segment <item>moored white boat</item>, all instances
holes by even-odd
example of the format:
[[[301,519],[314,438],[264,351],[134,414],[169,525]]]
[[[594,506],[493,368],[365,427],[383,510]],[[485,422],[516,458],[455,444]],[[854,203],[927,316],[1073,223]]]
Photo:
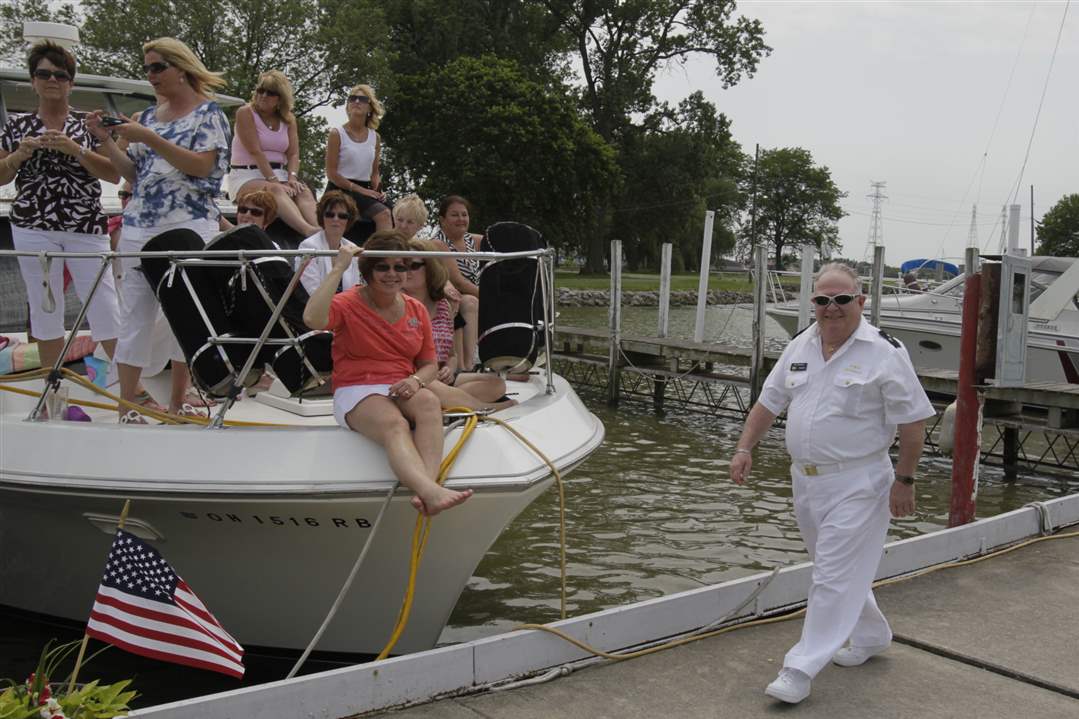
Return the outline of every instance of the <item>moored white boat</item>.
[[[1032,258],[1031,299],[1028,324],[1027,380],[1032,381],[1079,383],[1079,262],[1072,258],[1036,256]],[[882,296],[879,326],[904,344],[917,368],[958,370],[964,278],[959,276],[928,292],[904,292]],[[768,307],[767,312],[792,336],[797,330],[798,302],[781,302]],[[868,320],[872,306],[871,301],[866,301],[865,314]]]

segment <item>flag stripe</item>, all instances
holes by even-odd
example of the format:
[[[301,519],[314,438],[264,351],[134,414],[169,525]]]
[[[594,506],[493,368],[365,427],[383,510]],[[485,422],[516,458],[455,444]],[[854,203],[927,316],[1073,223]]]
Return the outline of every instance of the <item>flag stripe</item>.
[[[203,634],[165,623],[147,620],[132,616],[115,607],[95,602],[90,617],[103,624],[107,624],[141,636],[162,641],[170,641],[182,646],[213,653],[231,661],[242,661],[242,655],[225,649],[209,640]]]
[[[131,616],[187,628],[204,636],[209,640],[242,656],[243,648],[230,637],[225,641],[215,633],[208,631],[204,625],[196,621],[182,608],[158,602],[144,600],[107,587],[100,587],[96,603],[111,605]]]
[[[242,651],[242,647],[205,608],[195,595],[187,591],[182,591],[178,588],[174,596],[177,607],[185,611],[191,620],[200,625],[206,631],[217,637],[219,641],[233,645],[237,651]],[[198,603],[194,606],[189,602],[192,598]]]
[[[110,629],[100,630],[92,620],[87,626],[87,635],[118,647],[135,654],[155,659],[223,673],[238,678],[243,678],[244,669],[242,664],[231,662],[225,662],[213,655],[209,660],[197,655],[190,655],[167,650],[175,645],[167,643],[154,643],[154,649],[138,637]]]

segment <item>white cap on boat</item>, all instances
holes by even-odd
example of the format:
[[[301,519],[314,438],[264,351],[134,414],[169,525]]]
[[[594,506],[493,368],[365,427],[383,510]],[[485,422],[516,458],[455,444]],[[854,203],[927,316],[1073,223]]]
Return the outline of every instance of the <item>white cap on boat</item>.
[[[61,23],[34,21],[23,23],[23,37],[25,42],[31,46],[43,40],[49,40],[69,50],[80,42],[79,31],[77,27]]]

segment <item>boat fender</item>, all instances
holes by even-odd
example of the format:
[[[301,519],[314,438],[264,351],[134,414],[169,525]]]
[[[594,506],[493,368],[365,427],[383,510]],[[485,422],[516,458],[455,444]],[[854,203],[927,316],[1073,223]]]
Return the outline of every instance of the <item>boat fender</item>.
[[[903,347],[899,341],[887,334],[885,330],[881,329],[879,333],[882,338],[894,347],[898,349]]]
[[[954,445],[955,421],[955,417],[957,408],[957,403],[953,401],[944,411],[939,426],[939,432],[937,444],[938,453],[948,455],[952,454]]]

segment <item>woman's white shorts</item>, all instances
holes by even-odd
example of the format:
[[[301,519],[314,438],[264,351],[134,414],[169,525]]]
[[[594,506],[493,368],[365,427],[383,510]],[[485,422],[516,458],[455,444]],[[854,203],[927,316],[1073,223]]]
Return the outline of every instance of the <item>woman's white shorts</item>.
[[[373,385],[352,385],[334,389],[334,416],[339,425],[347,429],[352,429],[347,425],[346,415],[367,397],[374,395],[380,395],[388,397],[391,385],[387,384],[377,384]]]

